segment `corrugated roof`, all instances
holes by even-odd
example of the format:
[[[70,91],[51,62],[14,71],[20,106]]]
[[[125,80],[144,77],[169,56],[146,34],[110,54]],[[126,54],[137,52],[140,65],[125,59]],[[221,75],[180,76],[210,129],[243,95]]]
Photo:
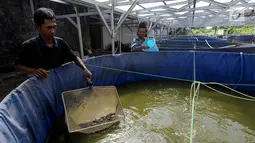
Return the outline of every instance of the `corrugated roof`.
[[[255,12],[252,10],[255,5],[255,0],[196,0],[195,8],[193,0],[139,0],[139,2],[134,8],[130,14],[131,17],[137,17],[146,21],[156,22],[156,20],[160,23],[167,26],[176,27],[199,27],[218,26],[241,25],[249,25],[254,23],[255,18]],[[62,1],[73,3],[75,4],[80,3],[87,4],[92,6],[96,3],[100,7],[104,9],[110,9],[112,4],[111,0],[64,0]],[[122,13],[128,10],[132,4],[134,0],[117,0],[115,10],[115,12]]]

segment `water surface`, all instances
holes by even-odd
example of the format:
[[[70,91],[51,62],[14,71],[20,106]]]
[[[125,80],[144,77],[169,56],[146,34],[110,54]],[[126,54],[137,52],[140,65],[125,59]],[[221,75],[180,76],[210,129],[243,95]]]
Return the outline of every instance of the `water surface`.
[[[120,123],[117,127],[98,133],[90,135],[76,134],[69,135],[70,142],[79,143],[152,143],[188,143],[190,140],[190,122],[191,118],[190,105],[190,89],[191,83],[159,81],[148,81],[140,82],[127,84],[117,87],[121,102],[125,112],[126,120]],[[254,114],[255,108],[255,103],[250,101],[245,101],[229,97],[201,87],[196,107],[193,135],[193,142],[198,143],[248,143],[255,142],[255,118]],[[59,137],[59,142],[63,141],[64,137]]]

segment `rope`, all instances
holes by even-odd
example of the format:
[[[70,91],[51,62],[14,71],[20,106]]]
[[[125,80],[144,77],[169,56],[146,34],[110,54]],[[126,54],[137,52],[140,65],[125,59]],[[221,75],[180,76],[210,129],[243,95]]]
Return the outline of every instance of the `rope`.
[[[199,90],[200,86],[200,82],[198,82],[198,86],[197,87],[194,91],[194,95],[192,99],[191,110],[191,119],[190,134],[190,143],[194,142],[193,141],[193,134],[194,122],[195,110],[195,106],[196,102],[194,101],[197,101],[198,97]],[[195,87],[196,82],[192,82],[195,84],[192,84],[191,89],[192,91],[192,86]],[[191,98],[192,94],[190,94],[190,96]]]
[[[208,42],[205,38],[205,41],[210,48],[213,49],[214,49]]]
[[[255,100],[253,99],[244,98],[236,96],[231,95],[226,93],[224,93],[213,88],[203,83],[201,83],[201,84],[210,89],[214,91],[222,94],[227,96],[239,99],[248,101],[252,101],[255,102]]]
[[[110,70],[122,72],[129,73],[139,74],[140,75],[144,75],[156,77],[168,79],[177,80],[191,82],[193,82],[193,80],[184,79],[171,77],[166,76],[162,76],[158,75],[145,73],[132,71],[127,70],[123,70],[114,68],[99,66],[88,64],[85,65],[88,66],[99,68]],[[222,84],[232,86],[238,85],[239,86],[250,86],[254,87],[253,86],[255,87],[255,84],[240,84],[224,83],[220,83]],[[214,82],[209,82],[212,83]],[[209,83],[208,81],[207,83]]]
[[[196,64],[195,59],[196,61],[195,56],[195,51],[193,51],[193,76],[194,80],[193,83],[195,84],[192,84],[191,89],[192,92],[192,85],[193,87],[194,93],[192,105],[191,110],[192,110],[191,113],[192,116],[191,121],[190,138],[190,143],[194,142],[193,141],[193,135],[194,119],[194,107],[195,105],[194,104],[197,90],[196,92]],[[194,50],[196,50],[196,43],[194,43]],[[195,38],[198,40],[196,37]],[[199,84],[198,87],[199,89]]]
[[[179,78],[170,77],[166,76],[157,75],[145,73],[132,71],[126,70],[117,69],[108,67],[97,66],[95,65],[86,64],[86,66],[88,66],[100,68],[110,70],[122,72],[129,73],[138,74],[140,75],[144,75],[156,77],[168,79],[178,80],[183,81],[192,82],[192,80],[183,79]]]
[[[222,86],[237,93],[247,97],[250,98],[255,99],[255,97],[250,96],[246,94],[242,93],[231,88],[222,84],[214,82],[206,82],[208,83],[204,82],[203,81],[203,85],[208,84],[214,84]]]
[[[234,88],[235,90],[237,86],[240,82],[242,78],[243,74],[243,54],[244,53],[240,52],[241,60],[241,74],[240,78],[238,82]]]

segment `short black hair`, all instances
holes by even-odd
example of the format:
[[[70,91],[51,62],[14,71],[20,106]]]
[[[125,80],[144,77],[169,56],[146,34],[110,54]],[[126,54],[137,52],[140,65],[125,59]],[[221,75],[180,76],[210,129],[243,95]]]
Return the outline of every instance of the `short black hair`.
[[[137,28],[146,28],[147,29],[146,25],[148,25],[144,22],[140,22],[142,23],[139,23],[139,27]]]
[[[46,8],[42,7],[42,8],[37,9],[34,14],[34,20],[35,24],[39,25],[40,26],[44,23],[44,19],[50,20],[55,19],[56,19],[55,14],[52,9],[48,8]]]

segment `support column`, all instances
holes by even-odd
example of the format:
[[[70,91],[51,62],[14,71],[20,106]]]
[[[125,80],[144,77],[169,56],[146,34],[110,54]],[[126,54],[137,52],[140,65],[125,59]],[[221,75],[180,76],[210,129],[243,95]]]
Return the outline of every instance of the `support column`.
[[[114,56],[115,52],[115,37],[114,22],[114,14],[115,0],[112,0],[112,4],[111,15],[111,24],[112,38],[112,53]]]
[[[34,7],[33,0],[28,1],[30,2],[30,4],[32,16],[33,18],[34,12]]]
[[[77,24],[78,28],[79,41],[80,45],[80,49],[81,59],[85,58],[84,57],[83,45],[82,34],[81,30],[80,17],[79,16],[77,7],[74,6],[74,9],[76,13]]]
[[[120,49],[120,53],[121,55],[122,42],[122,26],[120,26],[119,31],[119,49],[120,47],[119,51]]]
[[[112,35],[112,33],[103,15],[100,9],[96,3],[95,6],[99,14],[99,15],[101,18],[103,22],[106,27],[109,34]]]

